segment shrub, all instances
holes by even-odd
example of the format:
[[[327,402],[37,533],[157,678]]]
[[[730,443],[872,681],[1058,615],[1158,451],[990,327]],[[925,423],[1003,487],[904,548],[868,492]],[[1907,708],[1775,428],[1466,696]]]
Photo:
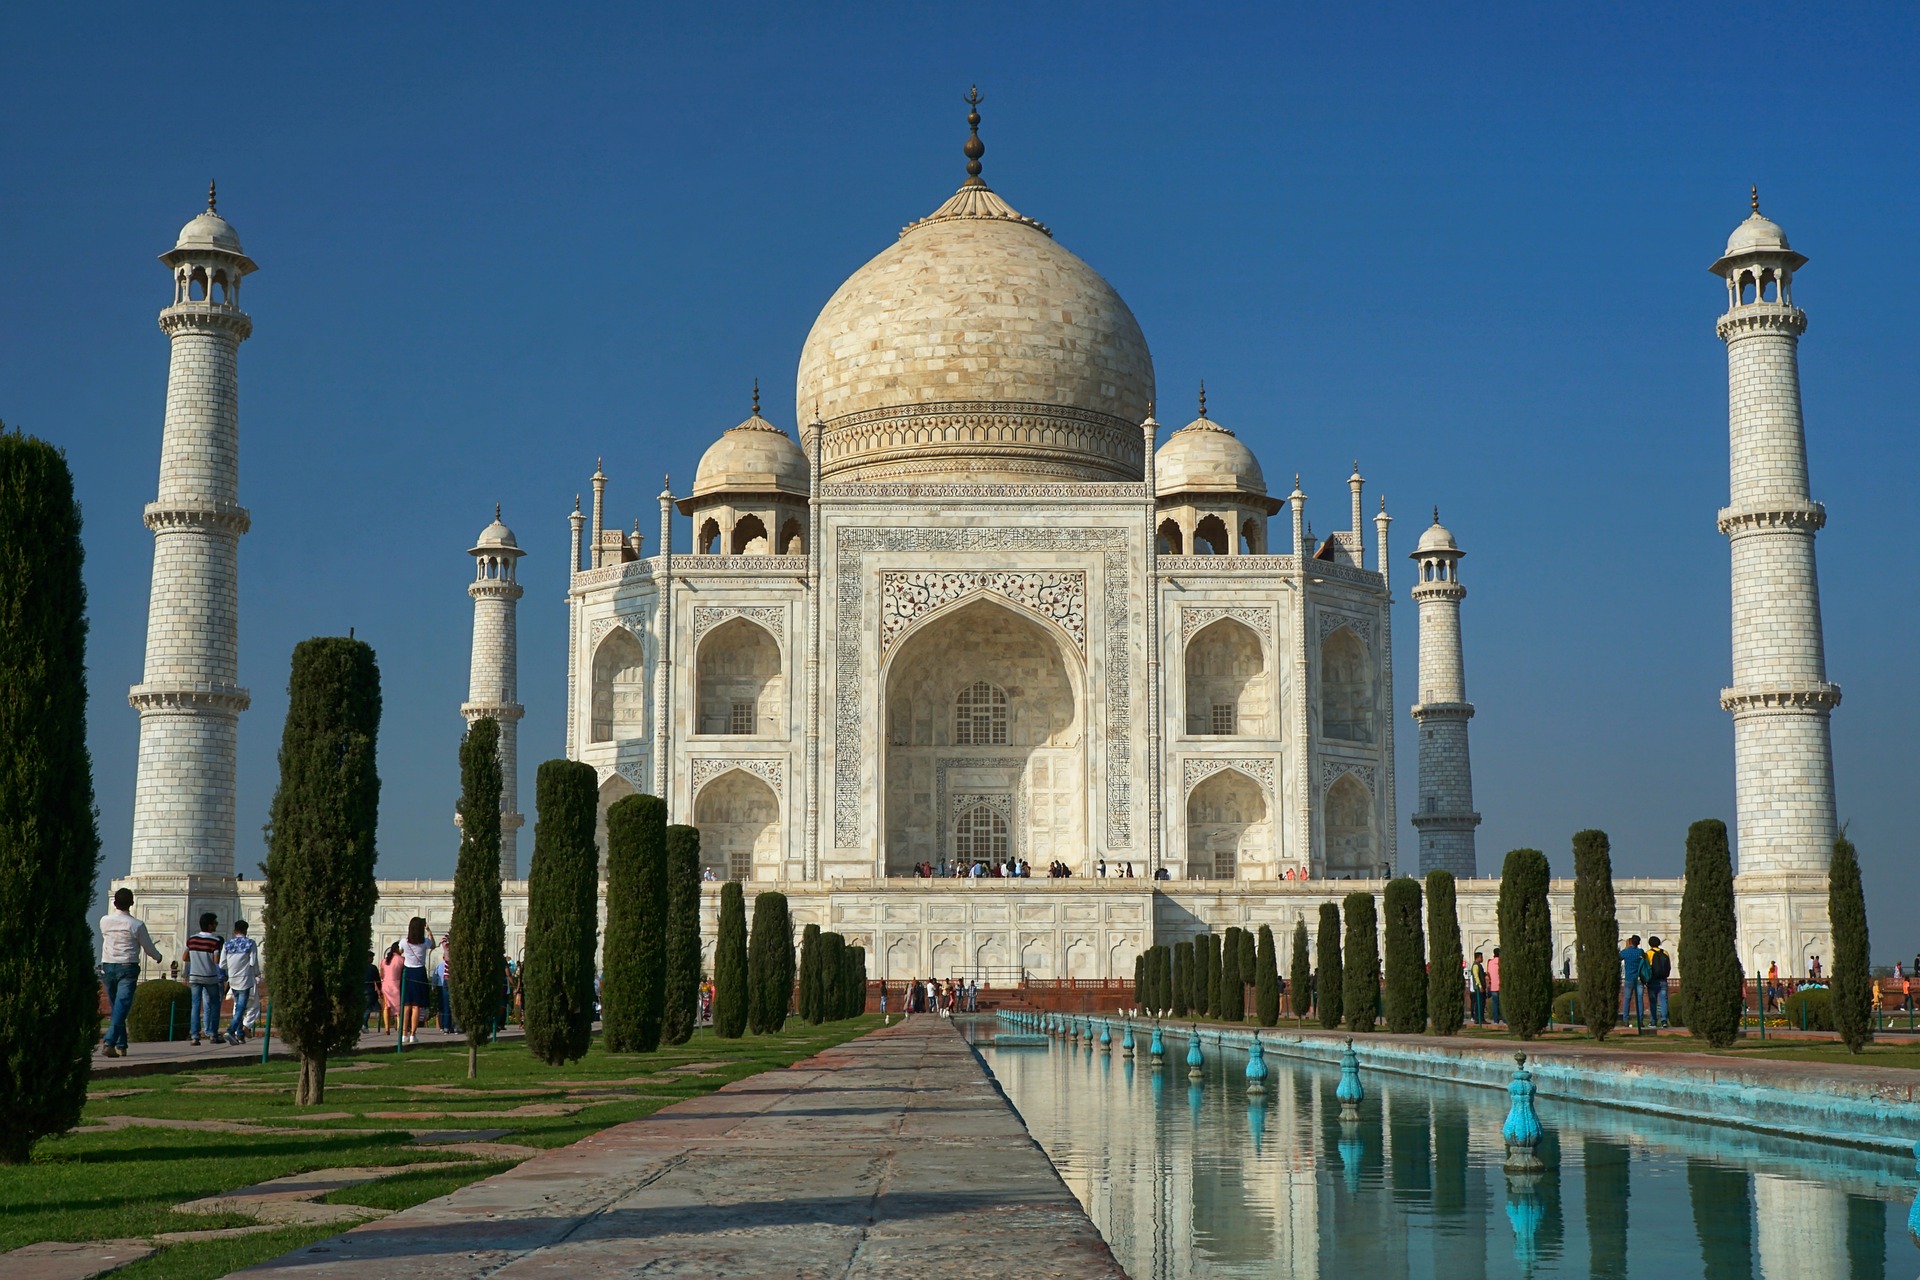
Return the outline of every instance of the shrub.
[[[273,997],[275,1028],[300,1057],[295,1099],[299,1106],[322,1103],[328,1057],[357,1043],[364,1017],[364,981],[378,891],[374,879],[379,791],[376,751],[381,708],[379,673],[372,647],[350,637],[303,640],[293,651],[279,764],[280,779],[271,808],[264,892],[264,981]]]
[[[714,972],[713,1024],[716,1036],[723,1038],[738,1038],[744,1034],[748,1021],[747,928],[743,888],[738,881],[728,881],[721,888]]]
[[[1597,1040],[1603,1041],[1616,1025],[1621,984],[1620,940],[1610,857],[1610,845],[1606,832],[1590,829],[1575,833],[1573,840],[1575,886],[1574,907],[1579,988],[1588,996],[1583,1004],[1595,1014],[1585,1028]]]
[[[662,1021],[662,1042],[671,1045],[686,1043],[697,1025],[701,968],[700,953],[700,839],[697,827],[678,824],[667,827],[667,892],[664,1003]]]
[[[659,1047],[664,1006],[667,806],[658,796],[638,795],[622,798],[610,806],[607,813],[607,913],[602,990],[602,1021],[604,1048],[613,1053],[652,1053]]]
[[[1224,999],[1222,985],[1223,968],[1222,955],[1222,941],[1219,935],[1208,933],[1200,938],[1203,969],[1202,993],[1197,1005],[1200,1011],[1209,1016],[1217,1016],[1222,1009]]]
[[[1715,818],[1696,822],[1688,830],[1679,945],[1679,971],[1688,995],[1687,1013],[1690,1032],[1715,1047],[1727,1047],[1737,1039],[1745,1003],[1744,984],[1736,950],[1733,874],[1725,824]]]
[[[592,765],[557,758],[541,764],[536,775],[536,820],[534,850],[529,869],[525,963],[521,981],[527,1049],[550,1066],[581,1059],[589,1048],[595,1009],[595,959],[598,924],[598,859],[595,839],[598,781]]]
[[[1445,870],[1433,870],[1426,876],[1426,890],[1430,963],[1428,970],[1428,1014],[1433,1035],[1450,1036],[1459,1031],[1465,1019],[1465,984],[1461,934],[1457,916],[1455,877]]]
[[[1425,961],[1425,941],[1422,920],[1422,894],[1419,882],[1407,876],[1389,881],[1384,893],[1385,933],[1385,1013],[1387,1030],[1404,1034],[1420,1033],[1426,1028],[1428,976]]]
[[[1831,989],[1807,988],[1788,996],[1782,1003],[1782,1016],[1790,1029],[1800,1029],[1804,1025],[1806,1030],[1836,1031]]]
[[[1551,1008],[1552,1020],[1555,1025],[1568,1026],[1581,1022],[1579,1015],[1580,995],[1576,990],[1559,993],[1554,997]]]
[[[1347,894],[1342,905],[1345,914],[1344,981],[1343,999],[1346,1029],[1357,1032],[1373,1030],[1380,998],[1380,958],[1377,917],[1373,895],[1362,890]]]
[[[1316,986],[1316,1002],[1319,1020],[1324,1029],[1332,1029],[1342,1024],[1344,1005],[1344,979],[1340,936],[1341,930],[1340,907],[1333,903],[1322,903],[1319,908],[1318,953],[1319,963]]]
[[[810,1025],[817,1025],[822,1021],[820,1010],[820,938],[823,933],[817,924],[810,923],[803,927],[800,954],[798,984],[798,1013],[802,1020]]]
[[[1259,1024],[1264,1027],[1276,1026],[1279,1019],[1279,982],[1275,941],[1271,927],[1263,924],[1258,928],[1254,969],[1255,979],[1255,1012]]]
[[[1222,942],[1222,964],[1220,984],[1220,1003],[1215,1015],[1226,1021],[1241,1021],[1244,1017],[1244,981],[1240,964],[1242,949],[1241,940],[1245,933],[1238,927],[1228,927]]]
[[[445,941],[451,1011],[462,1030],[468,1047],[468,1078],[477,1077],[478,1048],[493,1039],[498,1000],[490,975],[503,973],[506,964],[504,919],[501,898],[501,830],[502,770],[498,753],[499,727],[496,720],[483,716],[472,723],[459,748],[462,792],[458,805],[461,835],[456,867],[452,921]],[[479,982],[460,982],[457,975],[482,975]]]
[[[749,948],[748,969],[752,995],[749,1013],[749,1028],[757,1034],[772,1034],[782,1030],[792,1002],[795,971],[795,959],[789,908],[785,895],[774,890],[756,894]]]
[[[1313,973],[1309,948],[1309,938],[1304,916],[1297,921],[1293,935],[1289,982],[1289,1003],[1293,1016],[1304,1019],[1312,1007],[1313,995]]]
[[[1169,1004],[1171,1015],[1176,1018],[1187,1018],[1189,1009],[1189,991],[1191,986],[1195,952],[1193,940],[1174,943],[1172,949],[1171,998]]]
[[[0,1163],[25,1164],[39,1139],[77,1125],[85,1102],[92,1049],[100,1034],[89,910],[100,855],[86,728],[85,603],[80,511],[64,454],[46,443],[0,426],[0,778],[0,902],[0,954],[5,957],[4,999],[0,1006]]]
[[[1832,1023],[1851,1053],[1859,1054],[1875,1032],[1872,1023],[1872,978],[1870,972],[1868,923],[1855,845],[1842,834],[1834,841],[1829,874],[1829,917],[1832,925],[1833,957],[1831,984]]]
[[[125,1023],[129,1042],[160,1042],[186,1039],[189,1034],[191,1011],[191,996],[188,984],[167,979],[139,982]]]
[[[1505,858],[1498,902],[1501,961],[1501,1007],[1510,1031],[1525,1040],[1540,1034],[1551,1013],[1553,947],[1547,897],[1551,869],[1545,856],[1540,850],[1515,849]]]

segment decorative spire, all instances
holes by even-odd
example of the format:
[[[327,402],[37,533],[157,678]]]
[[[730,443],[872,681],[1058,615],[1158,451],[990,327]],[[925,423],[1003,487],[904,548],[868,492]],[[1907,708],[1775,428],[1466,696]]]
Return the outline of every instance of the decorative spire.
[[[1353,463],[1352,473],[1355,477],[1360,475],[1360,468],[1356,457]]]
[[[751,416],[756,418],[760,417],[760,392],[757,377],[753,380],[752,403],[752,412]]]
[[[1386,511],[1386,499],[1383,493],[1379,500],[1379,511],[1384,514]]]
[[[217,188],[215,180],[210,180],[209,187],[207,212],[212,213],[217,213]]]
[[[501,504],[496,502],[495,522],[497,523],[501,521],[502,511]]]
[[[1199,382],[1198,403],[1198,416],[1202,419],[1207,419],[1206,394],[1204,379]]]
[[[1750,187],[1750,205],[1752,214],[1757,217],[1760,213],[1760,206],[1757,191],[1757,184]]]
[[[574,514],[578,516],[581,512],[581,495],[577,492],[575,498]]]
[[[1437,526],[1440,524],[1440,519],[1438,513],[1437,503],[1433,508],[1433,524]]]
[[[963,152],[967,158],[968,185],[984,185],[980,176],[982,171],[981,158],[986,150],[978,132],[981,117],[977,109],[983,98],[974,84],[964,99],[971,108],[967,118],[971,134],[963,146]]]

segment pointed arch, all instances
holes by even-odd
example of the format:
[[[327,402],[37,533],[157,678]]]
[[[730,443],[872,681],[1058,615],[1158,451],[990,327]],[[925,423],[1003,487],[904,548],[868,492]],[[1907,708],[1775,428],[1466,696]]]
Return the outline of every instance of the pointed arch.
[[[731,534],[731,555],[763,555],[772,553],[771,539],[765,524],[759,516],[750,514],[741,517],[735,522]]]
[[[644,650],[639,638],[622,625],[609,631],[596,650],[593,660],[591,742],[635,740],[645,737],[646,687]]]
[[[781,731],[784,684],[780,644],[769,630],[744,616],[735,616],[706,633],[696,650],[697,733],[757,737]]]
[[[1156,545],[1159,554],[1172,555],[1184,554],[1184,542],[1180,526],[1174,518],[1168,517],[1159,524],[1156,536]]]
[[[694,823],[700,830],[701,863],[724,879],[746,881],[778,878],[782,849],[782,822],[778,797],[765,780],[743,769],[730,769],[702,785],[695,799]]]
[[[1327,788],[1324,800],[1326,874],[1330,878],[1364,878],[1375,873],[1378,863],[1373,798],[1366,785],[1352,773],[1344,773]]]
[[[1190,879],[1242,879],[1249,867],[1270,862],[1272,826],[1265,794],[1257,781],[1238,769],[1229,767],[1210,774],[1193,788],[1186,801],[1187,873]]]
[[[701,523],[694,543],[697,554],[708,555],[718,554],[720,550],[721,530],[717,520],[710,517]]]
[[[1266,736],[1271,722],[1264,650],[1258,635],[1247,624],[1232,618],[1220,618],[1195,633],[1184,651],[1187,732],[1191,735],[1218,736]]]
[[[781,527],[778,542],[780,554],[787,555],[796,555],[805,554],[805,539],[801,521],[797,518],[789,518]]]
[[[619,800],[639,793],[627,778],[617,772],[612,772],[601,782],[597,798],[596,817],[596,841],[600,874],[604,879],[606,872],[607,848],[607,814],[610,807]]]
[[[1227,555],[1232,549],[1232,544],[1225,522],[1217,515],[1207,515],[1195,525],[1193,540],[1193,553],[1197,555]]]
[[[1366,646],[1349,626],[1339,626],[1327,635],[1321,644],[1321,714],[1322,736],[1328,739],[1360,743],[1374,742],[1374,701],[1371,659]]]

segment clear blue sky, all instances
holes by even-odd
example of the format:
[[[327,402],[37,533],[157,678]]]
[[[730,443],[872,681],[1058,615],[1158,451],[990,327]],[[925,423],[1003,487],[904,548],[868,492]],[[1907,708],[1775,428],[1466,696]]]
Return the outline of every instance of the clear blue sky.
[[[156,256],[200,206],[210,175],[260,271],[247,286],[257,334],[242,350],[243,658],[240,867],[260,860],[292,645],[351,627],[377,647],[384,674],[382,875],[448,876],[470,627],[467,547],[499,501],[524,545],[522,805],[531,810],[533,764],[562,750],[567,512],[604,453],[613,519],[654,529],[660,473],[684,486],[704,445],[743,416],[754,376],[786,428],[799,343],[833,287],[961,178],[965,86],[981,84],[989,181],[1113,281],[1137,313],[1155,353],[1164,421],[1182,422],[1196,381],[1278,484],[1300,470],[1317,528],[1339,523],[1353,457],[1396,514],[1400,706],[1411,701],[1416,632],[1404,555],[1435,502],[1461,540],[1482,868],[1513,846],[1541,846],[1563,873],[1576,828],[1609,829],[1619,874],[1675,875],[1688,821],[1732,814],[1731,729],[1716,696],[1728,673],[1727,550],[1713,523],[1727,490],[1724,352],[1712,329],[1725,295],[1706,269],[1745,210],[1749,183],[1811,261],[1795,284],[1812,322],[1801,349],[1812,473],[1831,520],[1819,541],[1842,815],[1863,849],[1879,960],[1915,952],[1920,893],[1911,871],[1916,607],[1905,544],[1919,372],[1904,259],[1915,235],[1920,11],[1910,6],[1479,6],[1142,6],[980,4],[750,7],[265,6],[194,21],[154,7],[30,6],[5,24],[0,229],[13,256],[0,326],[0,417],[67,448],[87,514],[94,764],[108,874],[126,867],[137,733],[125,688],[140,676],[151,546],[140,513],[155,489],[168,344],[153,323],[170,290]],[[1414,793],[1412,752],[1401,752],[1401,808]]]

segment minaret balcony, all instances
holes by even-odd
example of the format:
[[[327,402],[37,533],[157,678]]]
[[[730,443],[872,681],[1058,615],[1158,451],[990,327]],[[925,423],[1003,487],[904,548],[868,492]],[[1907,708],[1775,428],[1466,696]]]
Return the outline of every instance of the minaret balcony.
[[[1840,704],[1842,697],[1840,685],[1829,683],[1811,683],[1805,686],[1790,688],[1765,688],[1761,687],[1723,688],[1720,697],[1721,706],[1736,716],[1785,712],[1829,712]]]
[[[1443,720],[1447,719],[1464,721],[1472,718],[1475,713],[1474,703],[1460,701],[1429,701],[1414,704],[1411,708],[1412,717],[1421,720]]]
[[[1756,302],[1738,305],[1720,318],[1716,326],[1719,337],[1724,341],[1770,333],[1785,333],[1797,337],[1803,333],[1808,325],[1805,311],[1795,306],[1773,302]]]
[[[499,721],[518,721],[524,717],[524,707],[516,702],[503,702],[483,701],[481,702],[463,702],[460,707],[461,715],[470,721],[481,718],[489,718]]]
[[[250,336],[252,327],[251,315],[234,307],[218,303],[200,302],[187,302],[171,306],[160,312],[158,322],[163,331],[170,337],[179,332],[202,330],[228,333],[242,341]]]
[[[210,711],[236,715],[250,707],[250,695],[247,689],[225,682],[178,682],[134,685],[129,692],[129,703],[138,712],[189,712]]]
[[[1731,537],[1739,537],[1747,534],[1777,532],[1814,533],[1826,524],[1826,513],[1823,504],[1809,501],[1803,502],[1786,501],[1755,506],[1722,508],[1718,513],[1717,524],[1719,533]]]
[[[237,536],[245,534],[250,529],[250,512],[236,503],[215,499],[194,502],[154,503],[146,504],[143,517],[145,525],[156,533],[168,530],[217,531]]]

